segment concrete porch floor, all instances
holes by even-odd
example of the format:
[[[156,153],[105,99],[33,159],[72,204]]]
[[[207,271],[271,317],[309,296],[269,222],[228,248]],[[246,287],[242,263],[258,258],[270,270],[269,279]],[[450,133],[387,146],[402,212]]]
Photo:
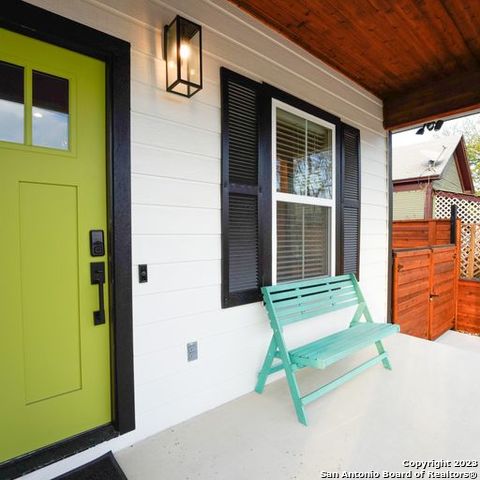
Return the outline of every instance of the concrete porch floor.
[[[436,342],[441,344],[463,349],[469,351],[474,352],[480,354],[480,336],[471,335],[449,330],[437,339]]]
[[[436,342],[430,342],[399,334],[385,341],[393,366],[391,373],[377,365],[307,407],[309,428],[297,423],[285,379],[268,384],[263,395],[252,393],[169,429],[131,447],[116,453],[116,457],[130,480],[224,479],[241,480],[293,479],[310,480],[321,478],[321,472],[364,471],[408,471],[402,466],[404,460],[426,461],[431,460],[479,460],[480,404],[480,383],[478,377],[480,359],[477,353]],[[374,349],[368,349],[351,359],[340,363],[325,371],[303,370],[298,376],[304,393],[317,387],[370,356]]]

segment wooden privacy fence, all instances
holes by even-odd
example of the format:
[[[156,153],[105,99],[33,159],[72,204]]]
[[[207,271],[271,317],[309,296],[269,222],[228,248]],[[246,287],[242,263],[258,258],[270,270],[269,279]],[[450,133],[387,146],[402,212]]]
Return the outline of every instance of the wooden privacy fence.
[[[477,334],[480,334],[480,281],[476,280],[459,279],[458,284],[457,320],[456,324],[456,328],[458,331]]]
[[[445,192],[435,192],[435,217],[449,216],[450,212],[461,220],[461,232],[459,260],[459,273],[457,301],[456,330],[480,335],[480,198],[475,196]]]
[[[393,289],[392,302],[393,322],[400,325],[402,333],[433,340],[448,330],[453,328],[462,332],[480,334],[480,224],[463,223],[457,220],[428,220],[394,221],[393,226]],[[455,224],[453,235],[451,230]]]
[[[460,264],[460,269],[458,283],[457,319],[456,326],[456,330],[469,333],[480,334],[480,223],[463,223],[461,229]]]
[[[455,245],[445,245],[411,249],[399,249],[394,251],[393,286],[393,322],[400,325],[402,333],[432,340],[437,338],[449,329],[454,328],[455,324],[457,286],[457,249]]]
[[[458,221],[453,221],[457,228],[452,232],[452,220],[411,220],[393,222],[393,233],[392,237],[394,266],[393,267],[393,291],[392,300],[393,322],[399,324],[403,333],[431,340],[436,339],[446,331],[455,327],[458,283],[460,225]]]
[[[451,243],[451,220],[402,220],[393,222],[392,231],[392,249],[427,247],[434,245],[445,245]]]

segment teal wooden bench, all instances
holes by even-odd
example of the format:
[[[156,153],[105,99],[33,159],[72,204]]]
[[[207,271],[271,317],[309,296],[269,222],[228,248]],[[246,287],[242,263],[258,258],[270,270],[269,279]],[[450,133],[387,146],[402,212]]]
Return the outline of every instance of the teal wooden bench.
[[[384,338],[399,331],[399,325],[374,323],[354,273],[340,276],[314,279],[285,284],[281,284],[262,288],[264,301],[273,332],[273,336],[260,372],[255,390],[262,394],[268,376],[281,370],[285,371],[292,398],[298,419],[302,424],[307,425],[305,406],[370,367],[381,362],[386,369],[391,369],[390,363],[381,341]],[[324,314],[353,306],[357,306],[348,328],[294,349],[288,351],[283,334],[284,326]],[[375,344],[378,355],[363,363],[347,373],[314,391],[302,397],[296,379],[295,372],[299,369],[306,367],[323,369],[363,348]],[[275,364],[276,358],[281,362]]]

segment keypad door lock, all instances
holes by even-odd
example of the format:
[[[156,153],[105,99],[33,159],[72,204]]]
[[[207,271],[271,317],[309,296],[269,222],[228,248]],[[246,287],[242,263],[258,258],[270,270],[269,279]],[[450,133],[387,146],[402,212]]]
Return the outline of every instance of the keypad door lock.
[[[90,230],[90,253],[92,257],[105,256],[104,230]]]

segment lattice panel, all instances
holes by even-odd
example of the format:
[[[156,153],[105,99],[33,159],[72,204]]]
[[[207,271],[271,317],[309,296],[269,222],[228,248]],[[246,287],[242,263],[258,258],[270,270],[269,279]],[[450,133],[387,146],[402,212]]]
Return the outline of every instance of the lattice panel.
[[[480,224],[470,224],[462,223],[461,240],[460,267],[460,276],[466,278],[480,278]]]
[[[457,216],[461,219],[462,223],[480,223],[480,202],[457,197],[449,197],[436,194],[434,198],[434,218],[443,219],[450,218],[452,205],[457,205]]]
[[[451,205],[457,205],[457,216],[462,220],[461,239],[460,266],[460,276],[464,278],[480,278],[480,202],[464,198],[445,196],[436,194],[434,198],[434,218],[449,218],[451,214]]]
[[[460,277],[466,277],[467,271],[468,257],[468,253],[467,248],[463,248],[464,246],[468,246],[470,241],[470,230],[468,224],[462,224],[461,233],[461,243],[462,247],[460,250]]]

